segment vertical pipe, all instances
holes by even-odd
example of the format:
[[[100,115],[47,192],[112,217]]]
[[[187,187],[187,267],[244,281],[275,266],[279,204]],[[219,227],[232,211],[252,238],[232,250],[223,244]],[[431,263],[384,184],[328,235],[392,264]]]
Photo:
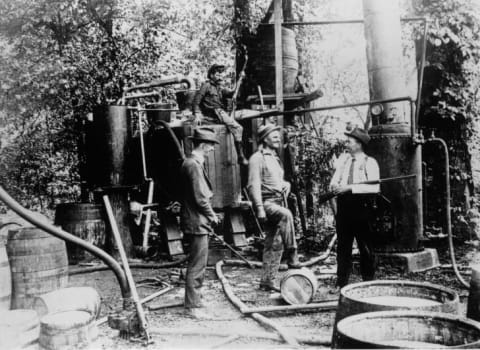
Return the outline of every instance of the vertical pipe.
[[[277,107],[279,110],[283,110],[283,68],[282,45],[282,26],[281,26],[283,18],[282,11],[282,0],[274,0],[274,20],[275,62],[275,79],[276,101]],[[280,123],[280,117],[278,118],[280,126],[283,126],[283,123]]]
[[[364,28],[367,47],[367,64],[369,81],[370,97],[372,100],[383,99],[388,99],[407,95],[407,89],[404,75],[402,71],[403,66],[402,61],[401,27],[399,1],[397,0],[363,0],[363,9],[365,20]],[[395,123],[410,123],[406,116],[406,111],[409,106],[404,103],[386,103],[384,106],[385,113],[384,122]]]

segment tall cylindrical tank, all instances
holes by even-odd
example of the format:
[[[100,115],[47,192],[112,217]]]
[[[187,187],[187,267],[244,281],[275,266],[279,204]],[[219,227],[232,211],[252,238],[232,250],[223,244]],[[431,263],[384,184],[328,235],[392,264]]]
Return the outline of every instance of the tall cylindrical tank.
[[[128,159],[130,151],[131,131],[129,127],[129,115],[127,106],[100,106],[94,110],[93,119],[94,135],[91,146],[95,153],[93,166],[95,166],[96,172],[94,179],[94,183],[95,187],[102,187],[108,195],[112,206],[113,211],[122,239],[127,255],[131,255],[133,251],[133,247],[129,224],[129,210],[128,187],[129,183],[128,164]],[[106,250],[111,253],[117,256],[118,252],[111,233],[106,240]],[[108,228],[112,227],[107,223]]]
[[[247,71],[249,82],[252,87],[253,92],[257,94],[257,85],[261,86],[263,94],[275,94],[275,59],[274,30],[274,26],[260,26],[248,49],[249,57],[249,65]],[[282,27],[282,53],[284,93],[293,93],[298,72],[298,51],[296,45],[296,41],[295,32],[291,29]]]
[[[411,132],[411,105],[406,102],[385,103],[383,114],[374,123],[369,132],[372,138],[367,153],[379,162],[381,178],[413,174],[417,175],[417,179],[382,184],[382,194],[386,200],[378,200],[378,214],[373,224],[376,237],[376,252],[405,252],[421,250],[420,240],[423,226],[422,206],[421,151],[419,145],[414,142],[414,136]],[[367,54],[370,100],[385,100],[408,96],[408,91],[403,70],[399,0],[362,0],[365,20],[365,36],[367,44]]]

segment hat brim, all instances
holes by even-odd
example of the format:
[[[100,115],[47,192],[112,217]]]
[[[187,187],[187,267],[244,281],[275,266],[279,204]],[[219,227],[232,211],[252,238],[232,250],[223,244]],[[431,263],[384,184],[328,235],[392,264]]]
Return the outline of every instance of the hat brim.
[[[277,131],[283,129],[279,126],[276,126],[270,130],[263,135],[259,137],[259,141],[261,141],[265,138],[270,134],[275,131]]]
[[[362,145],[367,146],[368,144],[369,143],[364,140],[363,140],[357,136],[351,133],[345,132],[344,134],[349,137],[351,137],[360,142]]]
[[[206,143],[210,143],[219,144],[219,141],[215,139],[198,138],[191,136],[189,138],[194,141],[202,142]]]

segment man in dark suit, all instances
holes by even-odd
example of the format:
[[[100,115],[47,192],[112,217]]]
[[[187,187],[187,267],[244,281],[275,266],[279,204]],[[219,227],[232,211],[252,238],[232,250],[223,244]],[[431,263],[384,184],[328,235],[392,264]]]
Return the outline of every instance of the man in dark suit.
[[[192,139],[193,146],[192,155],[183,162],[181,170],[181,178],[183,187],[182,214],[182,227],[184,234],[190,237],[190,252],[186,276],[185,295],[185,306],[187,313],[196,318],[209,318],[208,314],[203,310],[200,291],[203,284],[208,256],[208,235],[213,231],[212,225],[218,224],[219,220],[211,205],[211,199],[213,195],[211,185],[204,168],[204,163],[206,155],[214,150],[214,145],[218,143],[213,129],[205,127],[195,129]]]

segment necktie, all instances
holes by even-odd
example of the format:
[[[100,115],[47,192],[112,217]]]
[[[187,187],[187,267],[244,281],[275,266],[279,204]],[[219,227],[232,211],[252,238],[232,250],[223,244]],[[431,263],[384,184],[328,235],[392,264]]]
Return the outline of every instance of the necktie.
[[[353,183],[354,167],[355,162],[355,158],[352,158],[352,161],[350,166],[349,173],[348,177],[347,184],[351,184]]]

